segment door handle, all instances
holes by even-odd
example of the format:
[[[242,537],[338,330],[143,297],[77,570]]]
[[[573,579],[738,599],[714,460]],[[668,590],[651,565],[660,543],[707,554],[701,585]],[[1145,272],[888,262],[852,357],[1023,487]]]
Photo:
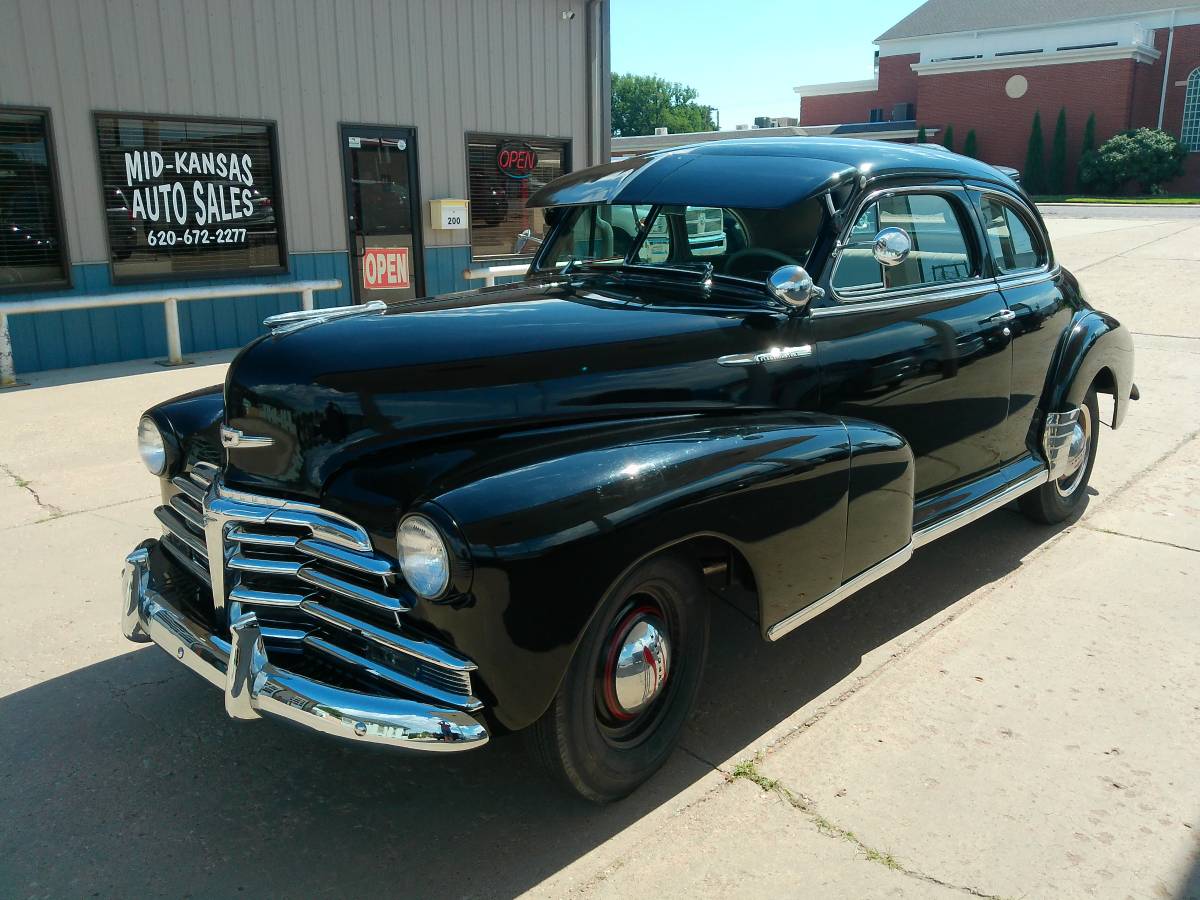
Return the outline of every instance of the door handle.
[[[365,255],[365,235],[360,231],[356,231],[354,234],[355,247],[353,253],[356,258],[363,258]]]
[[[1012,309],[1005,309],[993,315],[988,317],[983,321],[992,322],[1008,323],[1013,321],[1017,318],[1017,314]]]

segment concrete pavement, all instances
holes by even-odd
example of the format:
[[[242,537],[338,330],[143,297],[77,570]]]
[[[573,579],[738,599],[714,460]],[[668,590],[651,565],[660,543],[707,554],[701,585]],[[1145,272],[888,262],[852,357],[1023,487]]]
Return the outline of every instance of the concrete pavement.
[[[1035,527],[1007,508],[919,552],[910,564],[775,645],[762,645],[753,626],[729,607],[717,607],[710,671],[682,747],[664,772],[631,799],[601,810],[565,797],[529,767],[517,740],[451,759],[415,760],[345,748],[269,723],[233,723],[210,688],[156,649],[127,645],[116,630],[115,583],[123,553],[156,528],[151,512],[156,487],[135,457],[133,431],[140,410],[160,398],[221,380],[226,353],[174,371],[141,364],[32,376],[33,387],[0,394],[0,738],[0,896],[122,895],[415,896],[618,895],[1154,897],[1200,896],[1200,588],[1200,334],[1194,326],[1200,219],[1051,219],[1059,259],[1078,273],[1091,298],[1137,331],[1139,401],[1120,432],[1103,431],[1088,509],[1079,521],[1058,530]]]

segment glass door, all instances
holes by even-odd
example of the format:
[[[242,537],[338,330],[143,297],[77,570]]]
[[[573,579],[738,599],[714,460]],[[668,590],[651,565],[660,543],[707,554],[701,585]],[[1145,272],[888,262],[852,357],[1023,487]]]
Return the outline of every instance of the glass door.
[[[354,296],[358,304],[374,300],[405,300],[424,295],[415,136],[413,129],[391,127],[343,125],[340,129],[344,172],[349,245]]]

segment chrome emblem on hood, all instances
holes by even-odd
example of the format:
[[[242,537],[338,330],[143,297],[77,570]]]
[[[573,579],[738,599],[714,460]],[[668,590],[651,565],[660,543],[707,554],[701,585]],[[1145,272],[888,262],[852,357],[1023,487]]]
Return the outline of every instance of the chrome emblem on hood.
[[[222,446],[228,448],[254,448],[271,446],[275,443],[272,437],[257,435],[249,435],[237,429],[222,425],[220,432]]]

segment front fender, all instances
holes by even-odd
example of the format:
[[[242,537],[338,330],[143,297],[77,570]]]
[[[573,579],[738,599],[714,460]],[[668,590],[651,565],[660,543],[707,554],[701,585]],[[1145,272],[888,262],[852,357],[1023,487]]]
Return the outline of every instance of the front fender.
[[[1049,385],[1045,407],[1047,412],[1065,411],[1082,403],[1090,387],[1104,370],[1111,374],[1111,383],[1107,377],[1101,378],[1102,389],[1112,389],[1114,396],[1113,429],[1121,426],[1127,412],[1133,384],[1134,353],[1132,337],[1127,329],[1111,316],[1100,311],[1088,309],[1077,313],[1063,339]]]
[[[634,563],[657,551],[696,536],[715,536],[737,548],[751,565],[766,625],[838,587],[843,575],[851,442],[845,424],[826,415],[772,415],[750,420],[740,417],[633,424],[585,437],[547,436],[538,449],[504,457],[427,500],[438,505],[458,524],[475,564],[469,603],[454,609],[426,604],[422,612],[453,637],[456,646],[478,663],[499,723],[514,729],[533,723],[549,705],[583,632],[608,591]]]
[[[206,462],[219,466],[222,462],[219,430],[224,416],[223,385],[214,385],[178,396],[152,407],[145,414],[155,421],[163,435],[168,455],[167,477],[190,467],[197,462]]]

